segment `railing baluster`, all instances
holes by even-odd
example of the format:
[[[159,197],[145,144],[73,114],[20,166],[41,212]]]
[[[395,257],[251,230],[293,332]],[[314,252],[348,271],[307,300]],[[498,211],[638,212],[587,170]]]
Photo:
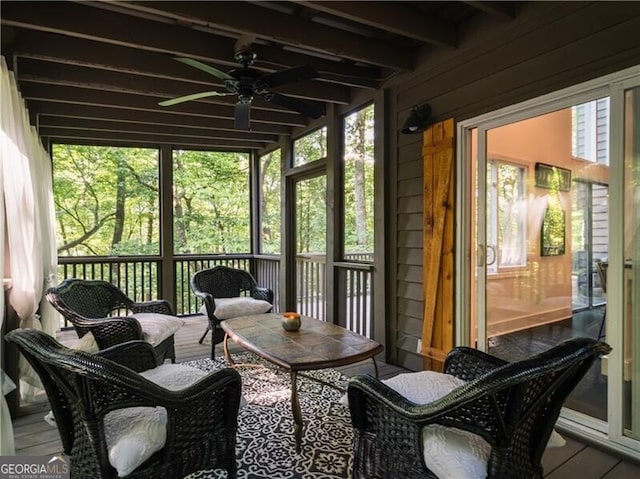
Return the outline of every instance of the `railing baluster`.
[[[161,259],[156,257],[60,257],[58,282],[69,277],[107,280],[117,285],[137,301],[159,298],[162,290],[161,283],[172,279],[160,277]],[[202,302],[194,296],[190,289],[189,280],[196,271],[218,265],[227,265],[248,270],[253,265],[256,278],[260,285],[270,287],[274,292],[274,311],[278,311],[279,297],[279,256],[225,255],[190,255],[174,258],[176,275],[174,279],[176,295],[175,309],[178,315],[197,314]],[[372,270],[366,264],[340,264],[339,271],[340,292],[335,299],[340,302],[339,322],[349,329],[369,337],[372,333],[372,303],[373,299]],[[326,265],[324,255],[307,254],[296,257],[296,306],[302,314],[326,320]],[[366,261],[371,255],[359,254],[348,258],[354,261]]]

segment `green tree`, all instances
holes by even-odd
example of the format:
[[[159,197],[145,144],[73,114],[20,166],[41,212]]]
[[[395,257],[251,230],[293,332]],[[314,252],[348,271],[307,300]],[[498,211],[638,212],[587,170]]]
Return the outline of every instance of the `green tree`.
[[[176,253],[245,253],[250,251],[250,212],[249,155],[242,153],[180,150],[174,152],[174,249]]]
[[[360,252],[373,253],[374,201],[374,107],[370,105],[352,114],[345,118],[344,133],[344,248],[346,254]]]
[[[54,145],[52,152],[54,179],[54,194],[58,231],[58,250],[60,254],[81,255],[157,254],[159,250],[158,226],[159,222],[158,193],[158,151],[152,149],[101,147],[74,145]]]
[[[280,252],[281,199],[281,154],[280,149],[260,157],[259,186],[260,202],[261,236],[260,241],[261,245],[260,252],[267,254],[276,254]]]
[[[159,254],[159,172],[158,151],[154,149],[99,147],[75,145],[55,145],[53,150],[54,172],[54,191],[57,213],[59,254],[101,256]],[[244,253],[250,251],[249,155],[241,153],[195,151],[174,151],[174,183],[173,187],[175,246],[176,253]]]
[[[296,231],[297,253],[325,253],[326,249],[326,177],[322,176],[299,181],[296,187],[296,215],[297,227]],[[325,158],[327,154],[326,126],[310,133],[294,142],[294,165],[298,166]]]

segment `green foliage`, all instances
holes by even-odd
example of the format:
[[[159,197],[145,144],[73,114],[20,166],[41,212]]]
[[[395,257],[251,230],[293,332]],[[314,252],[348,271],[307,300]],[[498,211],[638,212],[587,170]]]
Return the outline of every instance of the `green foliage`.
[[[544,216],[542,228],[542,255],[561,255],[565,253],[565,214],[559,202],[550,197],[549,203]]]
[[[296,186],[296,231],[297,253],[326,253],[326,223],[327,219],[326,202],[326,176],[323,175],[299,181]]]
[[[54,145],[52,152],[54,195],[56,213],[59,254],[72,256],[89,255],[114,255],[159,254],[158,151],[153,149],[101,147],[70,145]],[[121,235],[114,236],[114,230],[117,224],[121,224]],[[120,200],[125,207],[119,211],[116,207]]]
[[[241,153],[190,151],[174,151],[174,251],[179,254],[196,253],[245,253],[250,251],[250,212],[249,155]]]
[[[326,249],[326,175],[315,177],[298,181],[296,185],[296,235],[297,253],[324,253]],[[293,146],[294,154],[294,165],[298,166],[324,158],[327,154],[326,126],[295,141]]]
[[[72,145],[55,145],[53,149],[54,192],[58,227],[58,250],[61,255],[90,256],[155,255],[160,254],[160,192],[158,151],[154,149],[103,147]],[[174,150],[173,155],[173,190],[174,252],[178,254],[247,253],[251,250],[249,155],[241,153]],[[345,178],[345,252],[373,252],[373,166],[373,105],[346,117],[344,166]],[[299,253],[323,253],[326,248],[326,175],[300,180],[296,185],[297,247]],[[261,252],[278,254],[281,242],[281,152],[277,150],[261,158],[259,175],[261,226]],[[294,142],[296,164],[305,164],[327,156],[327,128],[321,128]]]
[[[561,178],[558,171],[554,166],[550,187],[551,190],[548,196],[548,203],[543,220],[542,231],[542,255],[561,255],[565,253],[565,214],[560,203],[559,195]]]
[[[261,229],[260,244],[260,252],[264,254],[276,254],[280,253],[281,241],[280,227],[281,223],[281,150],[276,150],[260,158],[260,165],[259,180]]]
[[[300,138],[294,142],[293,150],[294,162],[294,166],[299,166],[327,157],[327,130],[325,126]]]
[[[55,145],[53,150],[54,190],[58,228],[58,249],[60,254],[109,256],[130,255],[156,255],[160,253],[159,205],[160,199],[158,150],[152,149],[102,147],[71,145]],[[247,154],[219,152],[174,151],[174,237],[176,253],[241,253],[250,251],[249,159]]]
[[[346,117],[344,125],[344,245],[345,255],[352,255],[356,253],[372,253],[374,249],[374,158],[374,106],[370,105]]]

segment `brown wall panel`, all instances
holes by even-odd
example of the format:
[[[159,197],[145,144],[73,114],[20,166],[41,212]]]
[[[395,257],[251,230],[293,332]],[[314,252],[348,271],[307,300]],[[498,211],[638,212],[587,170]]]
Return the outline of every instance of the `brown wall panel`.
[[[421,182],[422,176],[422,165],[423,161],[421,157],[418,157],[413,160],[404,163],[398,172],[398,180],[415,179],[419,182]]]
[[[398,197],[412,197],[416,198],[419,203],[422,193],[422,184],[419,178],[413,178],[406,180],[398,182]]]
[[[422,290],[422,285],[418,283],[413,283],[399,280],[398,283],[398,292],[400,296],[406,299],[410,299],[418,301],[422,300],[423,291]]]
[[[417,231],[401,231],[398,235],[398,243],[404,247],[422,247],[422,240],[421,233]]]
[[[402,298],[398,300],[398,311],[400,315],[418,319],[421,325],[421,320],[423,313],[423,304],[421,300],[419,301],[413,300],[406,298]]]
[[[406,334],[414,337],[420,334],[422,327],[422,322],[419,317],[409,316],[399,316],[399,330]],[[410,351],[415,352],[416,348],[412,346],[410,347]],[[415,340],[413,343],[415,344]]]
[[[484,19],[466,26],[459,47],[453,51],[424,51],[419,65],[414,72],[392,80],[397,124],[402,125],[413,106],[425,103],[431,104],[434,121],[450,117],[458,121],[501,108],[635,65],[640,62],[640,2],[521,2],[514,21]],[[394,311],[390,311],[391,327],[402,340],[402,345],[396,344],[395,356],[399,364],[410,369],[422,369],[422,362],[410,344],[416,344],[420,334],[407,319],[407,303],[419,311],[423,297],[416,298],[416,290],[422,290],[422,282],[408,266],[422,266],[422,251],[409,234],[422,230],[422,218],[414,202],[421,205],[421,198],[406,197],[407,180],[423,181],[420,135],[403,135],[397,132],[397,149],[391,155],[396,167],[396,197],[392,200],[398,209],[393,248],[397,255],[398,268],[391,268],[390,282],[397,285]]]
[[[422,231],[422,214],[402,214],[398,213],[398,231]]]
[[[422,258],[422,249],[418,248],[398,248],[398,265],[402,264],[411,265],[415,265],[422,266],[423,263]],[[405,278],[399,278],[401,280]]]
[[[420,195],[408,197],[401,195],[400,191],[401,185],[399,185],[398,188],[399,192],[398,205],[398,214],[417,213],[422,213],[423,209],[422,202],[422,196]]]

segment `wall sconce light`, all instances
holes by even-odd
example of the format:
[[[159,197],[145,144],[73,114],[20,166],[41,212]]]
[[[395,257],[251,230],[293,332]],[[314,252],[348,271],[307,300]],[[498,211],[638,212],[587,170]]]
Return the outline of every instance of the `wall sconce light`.
[[[404,134],[413,134],[422,132],[427,128],[431,112],[431,108],[429,104],[425,104],[420,106],[415,106],[412,110],[403,127],[401,131]]]

